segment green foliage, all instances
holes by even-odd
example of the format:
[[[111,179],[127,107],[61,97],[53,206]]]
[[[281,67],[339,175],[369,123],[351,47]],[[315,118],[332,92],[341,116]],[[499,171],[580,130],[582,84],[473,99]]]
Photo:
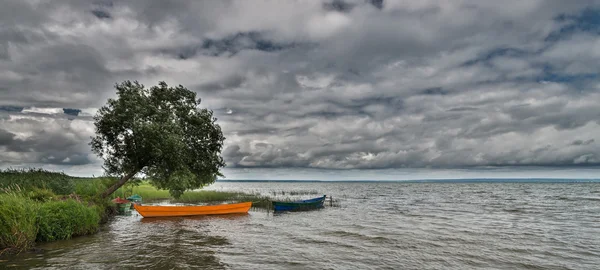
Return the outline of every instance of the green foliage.
[[[85,178],[79,179],[75,181],[75,193],[83,197],[90,198],[95,197],[102,192],[115,183],[117,180],[116,178],[106,177],[102,177],[100,178]]]
[[[137,194],[143,198],[143,201],[147,201],[158,200],[168,199],[172,198],[168,191],[164,190],[158,190],[154,187],[149,184],[142,184],[139,186],[137,186],[133,188],[133,193]]]
[[[75,189],[75,185],[73,179],[66,175],[61,176],[63,177],[58,177],[54,179],[49,180],[47,186],[47,187],[55,193],[59,195],[67,195],[73,193]]]
[[[0,254],[6,251],[11,252],[20,252],[31,247],[35,241],[38,229],[36,219],[38,204],[30,199],[15,193],[0,194]]]
[[[14,169],[0,170],[0,188],[14,187],[16,185],[25,190],[32,190],[36,188],[41,189],[48,189],[59,195],[67,195],[73,193],[75,189],[74,181],[72,177],[60,172],[52,172],[41,169],[35,169],[31,168],[29,169],[24,169],[18,170]]]
[[[56,198],[56,195],[51,191],[52,190],[35,188],[30,191],[26,193],[25,193],[27,197],[35,201],[40,202],[45,202],[50,201]]]
[[[168,87],[164,81],[148,89],[137,82],[126,81],[115,86],[118,98],[108,100],[107,104],[100,109],[95,117],[96,136],[91,141],[92,150],[104,160],[104,167],[108,175],[117,176],[129,175],[141,172],[150,177],[157,187],[170,190],[174,196],[180,196],[185,190],[197,188],[213,183],[217,176],[221,176],[220,168],[226,166],[220,154],[224,139],[222,132],[211,110],[198,108],[200,102],[195,93],[180,85],[176,87]],[[122,181],[113,189],[108,189],[107,193],[112,193]]]
[[[39,210],[39,230],[37,236],[37,241],[51,241],[69,239],[74,236],[89,234],[97,231],[100,220],[99,212],[96,206],[92,207],[88,207],[74,200],[70,199],[65,201],[55,201],[42,204]]]

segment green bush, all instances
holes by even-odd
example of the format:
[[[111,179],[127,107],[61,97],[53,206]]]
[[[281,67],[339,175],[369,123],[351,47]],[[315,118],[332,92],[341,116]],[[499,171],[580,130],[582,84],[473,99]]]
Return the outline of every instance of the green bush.
[[[89,234],[93,233],[97,231],[100,219],[99,211],[96,206],[92,207],[88,207],[74,200],[70,199],[65,201],[61,201],[49,202],[42,204],[39,210],[38,222],[39,228],[37,236],[37,241],[51,241],[69,239],[74,236]]]
[[[12,193],[0,194],[0,254],[6,251],[11,252],[20,252],[31,247],[35,241],[38,229],[36,222],[38,204],[28,198]]]

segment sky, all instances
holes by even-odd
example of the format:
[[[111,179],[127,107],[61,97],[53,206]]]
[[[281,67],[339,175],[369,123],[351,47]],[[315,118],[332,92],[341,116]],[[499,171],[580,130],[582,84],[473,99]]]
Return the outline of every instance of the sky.
[[[213,110],[226,138],[222,154],[228,166],[223,169],[226,179],[393,179],[485,177],[555,177],[598,178],[600,165],[600,1],[526,0],[487,1],[329,0],[150,1],[102,0],[4,0],[0,12],[0,168],[38,167],[83,176],[102,175],[102,161],[92,154],[89,143],[94,132],[93,116],[115,93],[114,85],[125,80],[136,80],[149,87],[163,81],[172,86],[180,84],[197,93],[204,107]]]

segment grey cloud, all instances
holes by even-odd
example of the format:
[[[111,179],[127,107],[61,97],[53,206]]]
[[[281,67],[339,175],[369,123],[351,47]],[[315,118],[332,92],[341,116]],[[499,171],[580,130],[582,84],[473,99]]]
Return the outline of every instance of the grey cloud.
[[[239,87],[246,81],[246,77],[236,74],[234,74],[223,79],[205,83],[199,86],[199,88],[203,91],[211,91],[229,89],[234,89]]]
[[[2,129],[0,129],[0,146],[6,146],[12,144],[12,143],[14,140],[15,134],[12,133]]]
[[[89,137],[93,134],[89,134],[91,122],[84,120],[70,120],[38,115],[24,115],[20,118],[8,119],[0,120],[0,145],[4,146],[4,150],[0,155],[0,165],[20,165],[22,162],[36,164],[77,165],[84,165],[97,162],[90,157],[89,146],[88,147]],[[23,133],[19,136],[16,136],[15,132]]]
[[[572,142],[572,145],[588,145],[594,143],[595,141],[594,139],[590,139],[585,141],[581,140],[576,140]]]
[[[11,70],[20,74],[21,79],[5,81],[4,85],[10,89],[0,93],[0,100],[17,100],[22,103],[44,107],[57,107],[63,104],[73,104],[73,101],[78,101],[84,105],[89,102],[88,98],[94,98],[94,93],[84,99],[78,98],[80,92],[86,92],[92,89],[104,86],[108,84],[109,73],[105,67],[104,60],[92,47],[81,45],[64,45],[60,46],[50,46],[24,57],[22,65],[16,66]]]
[[[242,159],[246,156],[251,155],[251,153],[245,152],[241,152],[240,150],[241,148],[237,145],[233,145],[226,148],[225,148],[222,154],[228,161],[233,163],[234,164],[239,164]]]
[[[434,87],[436,88],[429,88],[422,91],[422,94],[427,95],[445,95],[449,94],[449,91],[442,89],[444,88],[438,87]]]

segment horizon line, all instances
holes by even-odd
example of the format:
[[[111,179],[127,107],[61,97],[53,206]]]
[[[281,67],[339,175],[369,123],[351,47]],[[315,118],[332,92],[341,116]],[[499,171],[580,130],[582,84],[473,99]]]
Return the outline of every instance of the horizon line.
[[[418,179],[402,180],[398,179],[394,180],[370,180],[366,179],[358,180],[325,180],[303,179],[230,179],[232,180],[224,179],[218,179],[214,182],[399,182],[408,183],[431,182],[525,182],[529,181],[536,182],[600,182],[600,178],[547,178],[534,177],[530,178],[454,178],[432,179]]]

